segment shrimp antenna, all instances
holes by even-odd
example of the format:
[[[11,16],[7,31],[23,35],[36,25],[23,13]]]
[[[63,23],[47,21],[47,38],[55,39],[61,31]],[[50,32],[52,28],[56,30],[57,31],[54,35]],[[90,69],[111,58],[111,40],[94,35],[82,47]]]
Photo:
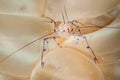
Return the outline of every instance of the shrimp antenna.
[[[47,34],[36,39],[28,43],[22,47],[18,49],[9,55],[0,60],[0,64],[1,63],[7,59],[21,50],[26,47],[39,40],[43,38],[52,34],[54,33],[50,33],[48,34]]]
[[[69,21],[67,12],[66,7],[64,4],[64,9],[67,22]]]
[[[69,21],[67,12],[65,4],[63,5],[62,16],[64,23],[65,25],[66,20],[68,22]],[[66,4],[66,1],[65,2]],[[65,15],[65,16],[64,17],[64,15]]]
[[[63,12],[62,13],[62,18],[65,25],[66,20],[65,22],[65,18]]]

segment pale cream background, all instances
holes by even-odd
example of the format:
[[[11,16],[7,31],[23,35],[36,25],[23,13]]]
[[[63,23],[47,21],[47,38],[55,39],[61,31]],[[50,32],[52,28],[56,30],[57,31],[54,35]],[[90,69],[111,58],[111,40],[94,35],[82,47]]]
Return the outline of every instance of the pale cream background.
[[[39,18],[45,13],[48,17],[49,16],[57,19],[61,19],[61,15],[58,12],[53,14],[53,12],[57,12],[54,10],[56,10],[53,4],[57,3],[53,1],[55,0],[51,0],[50,4],[47,7],[52,7],[54,9],[50,11],[50,9],[48,8],[46,9],[46,13],[44,10],[45,7],[41,7],[42,5],[46,5],[45,0],[39,0],[41,1],[33,0],[10,0],[12,1],[6,0],[1,0],[0,3],[0,60],[26,44],[27,43],[35,39],[39,36],[47,35],[47,34],[51,33],[52,27],[50,24],[43,23],[42,21],[47,20],[43,18]],[[103,71],[105,76],[110,76],[112,77],[107,77],[111,80],[115,80],[117,77],[119,80],[119,74],[120,76],[119,69],[119,65],[120,57],[119,59],[120,46],[119,42],[120,40],[119,33],[120,35],[120,30],[110,29],[103,29],[101,30],[91,34],[85,35],[88,37],[88,41],[90,42],[93,49],[103,62],[103,63],[100,64],[101,68]],[[0,76],[1,80],[20,80],[12,77],[29,78],[32,71],[32,70],[37,63],[39,59],[41,50],[41,45],[42,45],[41,41],[38,41],[33,44],[23,49],[22,50],[6,60],[4,62],[0,63],[0,73],[5,74],[10,76],[8,76],[2,75]],[[94,6],[95,8],[84,6],[83,7],[89,8],[90,11],[86,13],[86,11],[79,10],[75,10],[72,16],[71,15],[71,19],[76,19],[75,13],[76,14],[81,13],[82,15],[78,16],[80,17],[84,17],[83,14],[87,15],[89,15],[87,17],[95,16],[100,15],[105,12],[114,7],[114,5],[117,5],[120,0],[112,0],[108,1],[108,6],[106,5],[99,5],[100,9]],[[119,17],[109,26],[115,27],[119,27]],[[72,38],[65,42],[65,45],[70,45],[73,40]],[[85,49],[85,45],[80,49],[82,50],[89,53],[89,51]],[[104,0],[101,0],[102,3],[104,3]],[[75,8],[70,5],[67,6],[71,7],[70,6],[73,8]],[[113,1],[115,1],[114,3],[113,5]],[[96,4],[97,5],[98,1]],[[80,43],[81,45],[81,40]]]

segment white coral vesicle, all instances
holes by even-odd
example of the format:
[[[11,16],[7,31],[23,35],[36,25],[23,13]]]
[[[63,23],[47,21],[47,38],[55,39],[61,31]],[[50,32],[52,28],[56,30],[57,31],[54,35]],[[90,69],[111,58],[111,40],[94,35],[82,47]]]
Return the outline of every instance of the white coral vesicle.
[[[33,71],[31,76],[31,80],[38,80],[40,79],[45,80],[49,80],[47,79],[52,80],[89,80],[87,79],[92,80],[104,80],[104,77],[100,69],[99,68],[93,61],[82,54],[81,53],[80,51],[77,51],[73,49],[67,48],[58,48],[49,52],[45,55],[44,60],[45,63],[44,68],[42,68],[40,62],[37,64]]]
[[[120,7],[116,5],[120,4],[120,0],[64,0],[13,0],[7,1],[9,0],[1,0],[0,3],[0,60],[1,60],[6,57],[7,59],[6,59],[2,62],[0,62],[0,75],[1,73],[0,79],[7,80],[12,79],[16,77],[16,80],[20,80],[18,78],[26,79],[26,78],[30,77],[30,80],[41,80],[39,79],[46,80],[111,80],[120,79],[119,76],[119,67],[120,61],[119,57],[120,47],[120,38],[119,33],[120,35],[120,29],[116,29],[110,28],[109,27],[115,27],[119,28],[120,24],[120,18],[119,13]],[[90,30],[88,29],[84,29],[82,34],[91,33],[84,36],[86,36],[91,47],[94,51],[98,58],[100,62],[99,64],[95,64],[92,58],[85,55],[92,55],[90,51],[86,48],[86,43],[84,43],[84,40],[80,39],[77,45],[73,43],[75,43],[75,37],[71,37],[66,40],[63,44],[63,48],[55,48],[55,43],[49,42],[50,51],[48,51],[44,57],[45,64],[43,69],[42,67],[41,69],[41,64],[38,60],[41,54],[39,54],[42,50],[43,46],[40,46],[43,44],[41,40],[30,45],[22,49],[21,50],[21,51],[16,53],[8,58],[5,56],[11,55],[11,52],[15,52],[13,51],[20,49],[20,47],[25,45],[27,43],[39,36],[43,38],[44,35],[51,34],[53,27],[49,23],[45,23],[42,21],[47,21],[48,19],[44,18],[47,16],[57,21],[63,22],[61,8],[65,7],[63,3],[66,1],[66,3],[65,4],[69,20],[73,20],[75,19],[83,23],[93,25],[104,27],[107,27],[99,30],[95,28],[95,29],[91,28]],[[97,31],[95,32],[92,31]],[[55,49],[53,50],[54,47]]]

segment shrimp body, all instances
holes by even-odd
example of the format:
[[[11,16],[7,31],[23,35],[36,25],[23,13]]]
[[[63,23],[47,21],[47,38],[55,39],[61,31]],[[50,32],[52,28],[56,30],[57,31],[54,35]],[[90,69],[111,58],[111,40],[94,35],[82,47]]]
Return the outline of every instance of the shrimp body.
[[[65,23],[60,23],[59,26],[55,27],[56,35],[62,38],[68,38],[72,36],[80,36],[81,34],[80,30],[80,26],[75,25],[73,22],[69,22]]]

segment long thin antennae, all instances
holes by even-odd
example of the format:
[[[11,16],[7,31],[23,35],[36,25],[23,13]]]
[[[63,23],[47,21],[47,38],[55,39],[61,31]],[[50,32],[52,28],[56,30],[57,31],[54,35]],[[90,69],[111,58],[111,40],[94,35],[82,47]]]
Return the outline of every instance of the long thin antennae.
[[[64,6],[65,15],[68,23],[68,21],[69,21],[67,12],[65,4]]]
[[[65,18],[63,12],[62,13],[62,18],[65,25]]]
[[[71,22],[74,26],[76,24],[72,23],[74,22],[78,23],[82,25],[83,26],[79,28],[91,28],[95,27],[102,28],[107,28],[116,29],[120,29],[120,27],[105,27],[93,25],[85,25],[79,22],[74,20],[75,21]]]
[[[48,34],[47,34],[36,39],[28,43],[22,47],[18,49],[9,55],[0,60],[0,64],[1,63],[10,57],[15,54],[19,51],[26,47],[39,40],[43,38],[52,34],[54,33],[50,33]]]
[[[94,27],[103,28],[115,29],[120,29],[119,27],[107,27],[95,26],[85,26],[83,27],[79,27],[82,28],[90,28]]]

